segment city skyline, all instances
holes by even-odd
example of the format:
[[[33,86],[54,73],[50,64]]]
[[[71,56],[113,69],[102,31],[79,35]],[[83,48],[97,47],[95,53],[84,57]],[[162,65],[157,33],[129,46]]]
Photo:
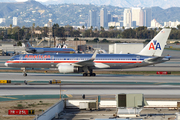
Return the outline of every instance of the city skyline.
[[[152,15],[152,9],[150,8],[143,8],[137,7],[139,8],[133,8],[125,9],[124,11],[124,15],[123,26],[126,27],[133,27],[144,26],[151,27]]]
[[[17,25],[21,27],[24,26],[30,26],[34,23],[38,26],[43,26],[48,23],[48,19],[52,19],[54,24],[58,23],[61,26],[69,25],[78,27],[79,26],[83,26],[89,27],[93,26],[93,28],[100,28],[101,26],[107,28],[111,26],[120,27],[124,26],[123,25],[123,14],[124,8],[117,7],[113,6],[98,6],[89,4],[89,5],[66,4],[50,5],[47,6],[33,0],[29,0],[28,2],[24,2],[22,7],[21,3],[0,3],[0,7],[4,9],[0,9],[0,26],[4,26],[8,27],[11,23],[13,26],[13,17],[17,17],[18,19]],[[177,17],[179,12],[178,12],[180,8],[173,8],[164,10],[158,7],[155,7],[151,8],[142,8],[143,10],[139,9],[137,16],[142,19],[140,19],[134,20],[134,17],[130,26],[135,27],[141,26],[145,26],[149,27],[152,19],[157,19],[155,20],[162,25],[166,22],[171,21],[173,22],[177,20],[180,21]],[[102,8],[103,8],[107,9],[105,13],[100,12]],[[13,0],[8,0],[11,1]],[[137,12],[132,12],[135,13]],[[152,14],[152,18],[151,17]]]

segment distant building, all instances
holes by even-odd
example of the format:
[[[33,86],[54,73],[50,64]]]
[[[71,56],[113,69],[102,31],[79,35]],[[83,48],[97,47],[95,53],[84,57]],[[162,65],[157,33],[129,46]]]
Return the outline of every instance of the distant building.
[[[112,17],[111,13],[108,13],[108,23],[111,22],[112,22]]]
[[[112,22],[118,22],[119,20],[118,21],[118,16],[113,16],[112,18]]]
[[[144,14],[144,19],[143,17],[144,21],[144,26],[150,27],[151,26],[152,14],[152,9],[150,8],[143,8]]]
[[[134,27],[135,29],[136,25],[136,21],[132,21],[132,27]]]
[[[108,27],[112,27],[110,26],[116,27],[120,27],[120,25],[121,27],[120,22],[108,22]]]
[[[108,22],[107,13],[107,9],[106,8],[102,8],[100,11],[100,26],[106,28],[108,27]]]
[[[3,23],[5,23],[6,18],[5,20],[5,18],[0,18],[0,24]]]
[[[151,21],[151,28],[158,28],[163,26],[154,19]]]
[[[84,26],[84,28],[87,28],[87,23],[85,22],[79,22],[79,24],[81,27]]]
[[[40,34],[38,35],[42,34],[41,30],[34,30],[34,34]]]
[[[17,17],[13,17],[13,25],[16,26],[17,26],[18,18]]]
[[[131,9],[125,9],[124,11],[124,15],[123,26],[126,27],[132,27],[131,23],[132,25],[132,16]]]
[[[178,21],[174,22],[170,21],[168,22],[164,22],[164,27],[168,27],[177,28],[178,25],[180,25],[180,22]]]
[[[133,54],[138,53],[143,49],[144,45],[143,43],[113,43],[115,44],[110,44],[109,47],[109,54]]]
[[[143,25],[144,21],[143,23],[144,14],[143,10],[140,8],[131,8],[132,14],[132,21],[136,21],[136,26],[143,26]]]
[[[90,26],[95,27],[97,26],[97,12],[94,10],[89,10],[88,24],[88,27],[92,27]]]
[[[151,25],[152,15],[151,8],[133,8],[129,9],[125,9],[124,12],[124,27],[134,27],[145,26],[150,27]]]

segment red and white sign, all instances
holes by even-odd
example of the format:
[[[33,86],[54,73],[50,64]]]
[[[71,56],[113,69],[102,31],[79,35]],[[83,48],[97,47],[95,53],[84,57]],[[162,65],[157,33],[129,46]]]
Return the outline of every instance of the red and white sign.
[[[8,115],[28,115],[28,111],[30,110],[8,110]]]
[[[163,71],[159,71],[155,73],[157,74],[161,74],[166,75],[167,74],[171,74],[171,72]]]

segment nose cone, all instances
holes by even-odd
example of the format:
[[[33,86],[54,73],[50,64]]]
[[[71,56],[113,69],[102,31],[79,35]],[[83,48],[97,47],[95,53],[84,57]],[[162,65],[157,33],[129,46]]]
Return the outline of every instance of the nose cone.
[[[7,62],[4,64],[7,68],[8,66],[8,64]]]

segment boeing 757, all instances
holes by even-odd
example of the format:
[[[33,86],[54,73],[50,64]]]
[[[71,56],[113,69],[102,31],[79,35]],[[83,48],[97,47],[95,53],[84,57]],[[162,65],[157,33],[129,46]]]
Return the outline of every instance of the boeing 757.
[[[75,50],[71,48],[36,48],[32,47],[28,41],[24,41],[25,47],[26,48],[25,51],[29,53],[37,54],[52,53],[75,53]]]
[[[164,28],[138,53],[136,54],[97,54],[97,50],[92,54],[31,54],[17,55],[13,57],[4,64],[9,67],[28,68],[58,68],[59,72],[62,73],[79,73],[84,72],[82,76],[96,76],[96,74],[92,72],[95,69],[118,69],[135,68],[140,67],[157,64],[160,63],[171,60],[170,59],[169,55],[165,57],[161,56],[165,46],[170,33],[171,29]],[[27,75],[25,71],[24,72],[24,76],[26,76]]]

